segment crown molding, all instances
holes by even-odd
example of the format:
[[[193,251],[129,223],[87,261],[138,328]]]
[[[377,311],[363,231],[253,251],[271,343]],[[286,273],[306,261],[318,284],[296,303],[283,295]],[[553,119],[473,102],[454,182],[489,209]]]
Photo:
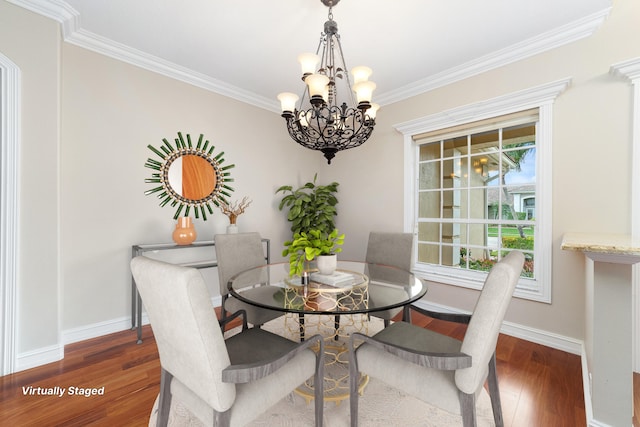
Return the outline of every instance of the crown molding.
[[[615,75],[616,74],[626,77],[635,83],[640,77],[640,58],[636,58],[615,64],[610,67],[610,73]]]
[[[166,76],[273,112],[281,112],[277,102],[273,100],[175,64],[96,35],[92,33],[79,29],[79,13],[63,0],[6,0],[14,4],[57,21],[62,27],[64,41]],[[610,13],[611,7],[599,12],[511,46],[404,86],[396,90],[377,95],[375,100],[381,105],[386,105],[403,100],[535,55],[564,45],[592,35]]]
[[[447,126],[453,126],[469,122],[533,108],[552,103],[571,83],[571,77],[560,80],[478,102],[443,111],[427,116],[394,125],[393,127],[405,136],[409,136],[434,130]]]
[[[90,32],[80,29],[65,37],[65,41],[72,44],[133,65],[206,90],[267,110],[280,113],[280,108],[276,101],[261,96],[254,93],[237,87],[182,66],[157,57],[102,37]]]
[[[537,36],[528,39],[461,65],[447,70],[410,84],[388,93],[377,95],[376,100],[381,106],[404,100],[409,98],[480,74],[527,58],[581,39],[590,36],[599,28],[611,11],[611,7],[604,10]]]
[[[61,0],[6,0],[10,3],[59,22],[62,26],[62,35],[64,37],[76,30],[79,26],[79,13],[67,3]]]
[[[97,35],[79,28],[80,14],[68,4],[61,0],[6,0],[11,3],[59,22],[62,28],[62,36],[64,41],[95,52],[165,76],[260,108],[279,113],[281,111],[277,101],[264,97],[213,78],[176,64]]]

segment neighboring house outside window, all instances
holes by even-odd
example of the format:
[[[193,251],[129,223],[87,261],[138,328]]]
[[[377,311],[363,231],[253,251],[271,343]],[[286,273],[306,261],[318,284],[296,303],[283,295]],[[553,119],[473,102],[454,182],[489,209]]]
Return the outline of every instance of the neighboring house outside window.
[[[431,281],[476,289],[480,290],[490,267],[512,250],[521,250],[527,259],[514,296],[551,303],[552,220],[551,213],[552,188],[551,183],[551,168],[552,102],[569,82],[565,80],[400,124],[395,127],[405,136],[405,230],[417,234],[413,268],[416,274]]]

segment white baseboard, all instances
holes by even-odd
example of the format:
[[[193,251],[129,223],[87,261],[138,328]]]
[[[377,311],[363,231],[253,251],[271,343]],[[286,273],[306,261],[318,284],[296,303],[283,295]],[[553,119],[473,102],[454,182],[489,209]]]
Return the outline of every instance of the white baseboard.
[[[17,358],[14,372],[18,372],[43,365],[61,360],[64,358],[64,345],[53,345],[22,353],[17,355]]]
[[[510,322],[504,321],[501,329],[501,333],[522,339],[570,353],[578,355],[582,355],[583,341],[542,330]],[[421,300],[414,303],[417,306],[429,310],[450,313],[465,313],[463,311],[450,307]]]
[[[109,334],[123,331],[131,328],[131,317],[128,316],[84,326],[63,331],[62,336],[63,345],[65,345]],[[211,297],[212,305],[215,307],[221,305],[221,296]],[[147,325],[149,322],[146,312],[143,311],[142,316],[142,325]]]
[[[62,344],[31,351],[18,355],[16,372],[60,360],[64,358],[64,345],[86,340],[109,334],[131,329],[131,318],[128,316],[62,331]],[[501,332],[511,336],[554,348],[574,354],[581,355],[583,346],[581,341],[533,328],[508,322],[504,322]],[[460,313],[461,311],[442,305],[419,301],[413,304],[426,309],[443,312]],[[221,306],[221,296],[211,297],[213,306]],[[146,313],[142,312],[142,324],[145,325],[149,323]],[[134,334],[131,339],[135,339]]]
[[[131,317],[128,316],[92,324],[63,331],[62,334],[62,339],[63,345],[65,345],[90,339],[113,333],[131,329]],[[148,324],[146,313],[143,313],[142,324]]]

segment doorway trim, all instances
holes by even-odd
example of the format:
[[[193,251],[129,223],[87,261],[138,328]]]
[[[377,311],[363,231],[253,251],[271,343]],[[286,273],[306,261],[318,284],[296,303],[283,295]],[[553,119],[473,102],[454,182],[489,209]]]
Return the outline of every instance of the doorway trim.
[[[610,74],[624,76],[631,81],[633,91],[632,98],[633,107],[632,114],[632,143],[630,160],[631,170],[631,235],[635,238],[640,237],[640,169],[632,166],[640,164],[640,57],[612,65],[610,69]],[[634,372],[640,372],[640,264],[634,264],[632,271],[632,334],[633,338],[632,351],[633,368]]]
[[[20,128],[19,124],[20,98],[20,71],[16,64],[0,53],[0,189],[0,233],[3,237],[0,241],[0,303],[3,308],[2,324],[0,328],[0,354],[2,365],[2,376],[14,372],[16,366],[17,352],[16,346],[17,314],[17,289],[18,241],[19,219],[18,215],[19,195],[19,152]]]

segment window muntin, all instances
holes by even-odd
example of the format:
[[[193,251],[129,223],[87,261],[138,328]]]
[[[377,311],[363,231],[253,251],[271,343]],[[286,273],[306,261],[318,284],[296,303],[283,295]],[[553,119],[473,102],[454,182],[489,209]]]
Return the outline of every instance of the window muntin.
[[[476,272],[486,272],[511,249],[523,250],[527,259],[527,265],[522,275],[523,279],[535,280],[535,229],[536,225],[535,200],[537,196],[536,169],[537,156],[536,137],[537,121],[527,117],[515,122],[511,120],[502,125],[498,122],[489,129],[476,130],[472,128],[461,134],[459,127],[451,137],[445,132],[439,132],[438,139],[423,138],[418,141],[417,172],[417,269],[422,267],[448,275],[465,271],[472,275]]]

